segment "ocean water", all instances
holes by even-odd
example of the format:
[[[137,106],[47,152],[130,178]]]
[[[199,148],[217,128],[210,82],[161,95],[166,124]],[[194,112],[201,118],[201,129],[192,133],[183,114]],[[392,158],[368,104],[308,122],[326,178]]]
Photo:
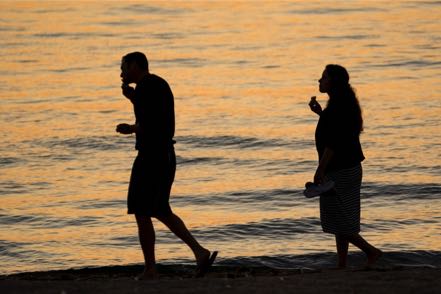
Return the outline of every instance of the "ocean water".
[[[178,168],[171,199],[172,207],[204,246],[220,251],[219,264],[256,264],[281,267],[327,266],[335,261],[333,237],[321,232],[317,199],[305,199],[302,194],[304,183],[312,178],[317,162],[313,133],[318,118],[308,109],[309,96],[315,95],[324,106],[327,97],[318,92],[318,80],[326,63],[338,63],[347,67],[363,108],[366,129],[361,137],[366,157],[362,193],[362,236],[386,252],[388,261],[403,264],[441,266],[441,38],[441,1],[199,1],[77,2],[41,1],[36,2],[0,1],[0,137],[0,274],[30,271],[142,263],[134,217],[126,214],[126,195],[132,162],[136,154],[133,136],[118,135],[115,131],[116,124],[134,121],[131,105],[120,95],[120,57],[131,51],[144,51],[149,58],[151,71],[165,78],[171,86],[175,96]],[[160,223],[155,222],[157,233],[157,258],[160,263],[192,263],[191,251]],[[351,246],[352,264],[361,263],[362,255]]]

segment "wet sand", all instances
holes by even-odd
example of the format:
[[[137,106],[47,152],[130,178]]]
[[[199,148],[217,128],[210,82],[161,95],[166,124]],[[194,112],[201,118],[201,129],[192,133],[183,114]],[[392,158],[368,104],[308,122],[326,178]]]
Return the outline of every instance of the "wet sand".
[[[133,278],[143,269],[139,266],[123,266],[92,268],[16,274],[7,276],[0,276],[0,293],[96,293],[250,293],[388,293],[440,293],[441,285],[441,268],[396,266],[387,268],[335,270],[287,269],[274,269],[263,267],[249,267],[215,266],[204,278],[193,278],[194,267],[188,266],[169,266],[163,265],[158,268],[160,275],[159,280],[138,281]]]

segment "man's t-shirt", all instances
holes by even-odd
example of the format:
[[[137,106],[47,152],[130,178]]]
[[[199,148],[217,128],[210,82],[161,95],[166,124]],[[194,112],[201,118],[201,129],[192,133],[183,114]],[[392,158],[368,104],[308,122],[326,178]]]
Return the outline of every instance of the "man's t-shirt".
[[[175,129],[174,98],[171,90],[167,82],[159,76],[152,74],[148,74],[137,85],[135,89],[135,95],[133,101],[136,123],[139,124],[140,131],[136,133],[136,144],[135,148],[140,151],[155,152],[168,150],[176,142],[173,140]]]

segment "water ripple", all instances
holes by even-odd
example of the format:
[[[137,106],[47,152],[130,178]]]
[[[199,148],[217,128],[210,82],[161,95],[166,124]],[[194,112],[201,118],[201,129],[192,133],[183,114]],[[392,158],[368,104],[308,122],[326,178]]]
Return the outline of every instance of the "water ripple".
[[[79,218],[69,217],[71,218],[65,217],[61,218],[45,215],[16,215],[0,214],[0,223],[6,225],[17,225],[19,224],[27,226],[31,226],[34,228],[43,228],[47,229],[54,228],[65,228],[71,226],[86,226],[90,227],[99,224],[102,218],[88,216],[84,216]]]
[[[13,157],[0,157],[0,168],[3,168],[9,165],[14,165],[18,163],[23,162],[24,160],[19,158]]]
[[[243,209],[244,205],[248,204],[253,205],[248,207],[248,209],[262,209],[262,205],[268,210],[276,210],[285,209],[288,207],[295,207],[299,205],[306,205],[302,201],[298,201],[299,198],[303,200],[304,198],[302,193],[303,189],[284,189],[262,190],[238,191],[233,191],[220,194],[201,195],[197,196],[189,195],[181,196],[181,195],[173,197],[172,201],[174,205],[181,206],[188,205],[188,203],[199,206],[203,205],[207,205],[211,206],[215,205],[226,206],[239,209]]]
[[[318,7],[320,8],[312,9],[306,9],[292,10],[287,13],[294,14],[327,14],[331,15],[336,14],[359,13],[366,13],[382,11],[387,11],[386,9],[377,7],[373,7],[353,8],[340,8],[322,7]]]
[[[89,137],[65,138],[60,138],[54,137],[46,139],[41,139],[30,141],[25,141],[25,143],[29,143],[33,145],[37,145],[52,149],[59,147],[65,147],[73,149],[88,149],[106,151],[111,150],[115,150],[121,148],[121,145],[125,147],[129,146],[133,147],[133,141],[129,141],[128,138],[119,136],[97,136],[93,137]]]
[[[286,140],[280,139],[266,139],[250,137],[233,136],[227,135],[221,136],[202,137],[198,136],[185,136],[177,137],[178,142],[190,145],[196,148],[236,148],[241,149],[245,148],[254,149],[266,148],[279,147],[285,147],[289,146],[292,147],[294,143]],[[306,144],[310,145],[310,140],[303,141],[299,141],[300,145]]]
[[[275,236],[285,239],[295,238],[300,234],[316,234],[321,231],[319,218],[310,217],[309,218],[291,219],[292,218],[280,219],[264,219],[258,222],[252,222],[241,224],[230,224],[222,226],[211,227],[200,229],[194,229],[193,232],[197,235],[199,234],[208,239],[214,239],[219,242],[233,240],[249,240],[255,238],[262,240],[273,240]]]
[[[386,184],[382,185],[378,183],[363,183],[362,192],[363,198],[386,197],[395,201],[404,200],[409,200],[413,199],[418,200],[423,200],[440,199],[441,193],[441,185],[436,183],[428,184],[396,184],[390,185]]]

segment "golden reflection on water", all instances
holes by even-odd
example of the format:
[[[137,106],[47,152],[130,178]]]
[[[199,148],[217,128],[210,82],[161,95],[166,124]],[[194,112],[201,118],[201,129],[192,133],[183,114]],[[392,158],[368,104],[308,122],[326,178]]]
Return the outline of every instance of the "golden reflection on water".
[[[126,248],[115,246],[100,250],[99,245],[83,245],[112,236],[137,236],[134,222],[121,205],[97,208],[93,204],[125,199],[131,163],[136,153],[130,144],[123,145],[124,150],[89,149],[71,145],[63,140],[87,139],[122,140],[114,131],[116,123],[133,121],[132,107],[120,94],[119,62],[123,54],[135,50],[147,51],[153,71],[168,80],[175,95],[177,126],[177,154],[184,159],[205,158],[222,158],[221,164],[183,164],[179,166],[173,192],[177,204],[175,209],[192,229],[237,224],[259,223],[263,220],[318,217],[318,202],[313,200],[302,206],[295,205],[302,194],[293,195],[293,205],[265,210],[254,203],[213,205],[182,204],[178,200],[184,196],[205,197],[240,192],[263,194],[278,189],[301,190],[305,181],[311,180],[316,157],[313,140],[316,117],[310,113],[307,104],[311,95],[317,95],[321,104],[326,105],[326,96],[318,93],[318,79],[326,63],[342,63],[348,67],[363,108],[366,126],[362,139],[367,159],[364,164],[364,182],[380,184],[439,184],[439,174],[425,171],[440,166],[440,102],[439,66],[424,65],[424,61],[439,60],[428,39],[441,33],[441,24],[435,11],[422,6],[408,8],[399,1],[390,4],[392,8],[384,9],[370,1],[360,1],[352,5],[357,9],[347,11],[348,3],[333,3],[333,9],[343,9],[342,13],[293,13],[297,11],[319,11],[328,7],[326,3],[292,2],[227,2],[155,2],[150,5],[160,9],[138,13],[132,2],[108,3],[110,10],[104,10],[102,2],[0,2],[2,13],[2,61],[0,78],[3,152],[2,156],[14,158],[32,158],[27,162],[10,167],[0,177],[3,183],[22,183],[26,192],[2,195],[2,211],[15,216],[42,216],[54,221],[60,218],[76,221],[96,217],[98,224],[34,227],[21,223],[11,230],[0,229],[1,239],[39,244],[73,241],[71,247],[61,245],[39,250],[91,260],[99,264],[106,260],[116,263],[140,262],[140,254],[132,244]],[[383,219],[415,219],[421,221],[384,232],[372,230],[365,232],[375,244],[413,244],[415,249],[440,250],[439,223],[427,221],[439,214],[439,201],[433,199],[428,210],[423,202],[393,203],[363,199],[363,222],[370,223]],[[208,246],[221,248],[223,256],[262,255],[288,251],[293,254],[333,249],[332,239],[312,234],[300,240],[288,239],[280,241],[252,239],[232,244],[207,240]],[[198,148],[180,143],[179,137],[197,136],[202,140],[218,136],[232,136],[289,142],[282,146],[249,148],[213,146],[209,148]],[[189,256],[180,244],[163,243],[159,237],[158,260]],[[294,144],[299,141],[311,147],[305,150]],[[163,226],[158,224],[160,234],[166,234]],[[367,13],[360,12],[375,7]],[[309,163],[311,170],[304,170]]]

